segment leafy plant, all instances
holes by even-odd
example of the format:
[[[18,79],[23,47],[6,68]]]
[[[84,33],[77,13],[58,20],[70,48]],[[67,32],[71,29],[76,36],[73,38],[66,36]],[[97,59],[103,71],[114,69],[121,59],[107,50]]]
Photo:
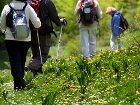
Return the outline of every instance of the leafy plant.
[[[49,92],[51,93],[47,93],[49,94],[44,97],[43,96],[41,97],[42,103],[42,105],[54,105],[55,103],[55,101],[57,93],[55,92]]]
[[[7,99],[8,91],[4,90],[2,92],[3,99],[7,102]]]
[[[87,60],[83,57],[81,57],[77,62],[76,60],[77,68],[76,66],[77,74],[77,79],[80,85],[80,92],[81,94],[85,94],[87,86],[88,86],[91,81],[92,77],[92,70],[91,72],[92,68],[92,64],[89,64],[88,61],[89,60]]]

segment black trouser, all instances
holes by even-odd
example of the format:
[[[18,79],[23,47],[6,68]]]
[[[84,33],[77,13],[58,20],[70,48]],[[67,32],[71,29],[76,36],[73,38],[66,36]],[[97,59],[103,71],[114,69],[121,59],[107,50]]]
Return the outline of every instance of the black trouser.
[[[11,67],[11,73],[13,77],[14,81],[14,89],[21,89],[25,87],[24,81],[23,77],[24,79],[24,70],[26,59],[27,52],[30,46],[30,42],[17,41],[7,40],[4,42],[6,43],[6,47],[8,52],[9,59]]]
[[[44,33],[41,31],[38,32],[39,36],[39,41],[38,43],[37,31],[33,29],[31,31],[31,48],[32,52],[33,56],[32,54],[32,59],[29,65],[28,66],[29,69],[35,70],[39,70],[41,67],[42,69],[42,65],[40,61],[41,60],[40,57],[41,56],[42,56],[43,63],[45,63],[48,57],[49,52],[50,48],[51,39],[51,35],[49,34]],[[40,54],[39,47],[40,44],[41,51],[41,55]]]

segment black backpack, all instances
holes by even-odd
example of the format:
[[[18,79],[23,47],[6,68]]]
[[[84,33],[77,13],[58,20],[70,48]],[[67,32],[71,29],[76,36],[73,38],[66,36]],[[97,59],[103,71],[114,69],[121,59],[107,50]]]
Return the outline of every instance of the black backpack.
[[[122,32],[123,32],[128,29],[129,25],[127,20],[125,19],[127,18],[123,18],[125,17],[121,14],[120,15],[121,21],[120,26],[122,30]]]
[[[85,25],[89,25],[93,23],[96,19],[96,14],[94,6],[94,0],[81,0],[80,5],[80,11],[81,9],[80,17],[80,21]]]

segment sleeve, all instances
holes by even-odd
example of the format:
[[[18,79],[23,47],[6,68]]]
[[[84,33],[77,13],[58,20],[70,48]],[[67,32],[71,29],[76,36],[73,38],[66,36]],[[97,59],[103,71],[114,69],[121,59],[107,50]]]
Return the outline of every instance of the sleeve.
[[[46,4],[46,5],[48,8],[48,14],[51,20],[58,26],[62,25],[61,24],[60,19],[58,15],[58,13],[54,4],[51,0],[49,0]]]
[[[120,16],[119,15],[115,15],[113,18],[112,23],[113,21],[112,26],[112,34],[115,36],[120,35],[121,31],[120,26],[120,21],[121,23]]]
[[[34,10],[30,5],[28,5],[29,7],[29,19],[30,19],[32,23],[35,28],[39,28],[41,26],[41,22],[39,18],[38,19],[37,15]]]
[[[5,11],[6,7],[7,6],[5,6],[2,11],[0,19],[0,28],[3,33],[6,29],[6,9]]]

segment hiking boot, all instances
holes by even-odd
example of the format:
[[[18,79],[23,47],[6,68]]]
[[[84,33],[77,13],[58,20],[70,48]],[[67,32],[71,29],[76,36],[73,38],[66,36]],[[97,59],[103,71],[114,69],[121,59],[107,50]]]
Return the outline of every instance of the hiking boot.
[[[35,71],[38,73],[43,74],[43,72],[42,67],[37,70]]]
[[[51,58],[51,55],[48,55],[48,58]]]
[[[26,66],[25,68],[24,68],[27,73],[28,71],[33,73],[34,77],[35,77],[36,74],[37,76],[37,71]]]
[[[95,58],[95,55],[90,55],[90,58],[93,59]]]
[[[19,82],[20,81],[16,82],[18,81],[14,81],[14,90],[18,91],[19,90],[24,90],[26,86],[24,78],[23,80]]]
[[[27,71],[31,71],[30,70],[26,65],[24,69],[27,73]]]
[[[42,67],[37,70],[33,69],[30,68],[26,66],[25,69],[26,72],[29,71],[33,73],[34,77],[38,74],[43,74],[43,72]]]

